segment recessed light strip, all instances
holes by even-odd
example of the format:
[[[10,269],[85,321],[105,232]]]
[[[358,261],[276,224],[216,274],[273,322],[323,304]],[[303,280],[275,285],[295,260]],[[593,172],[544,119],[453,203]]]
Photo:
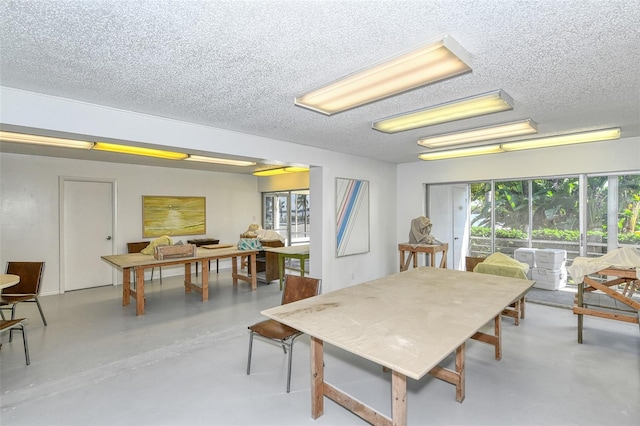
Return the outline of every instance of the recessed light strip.
[[[560,135],[505,143],[500,144],[460,149],[446,150],[419,154],[418,157],[423,160],[436,160],[450,158],[514,151],[558,146],[612,140],[619,139],[621,135],[621,128],[611,128],[591,131]]]
[[[280,167],[262,170],[254,171],[253,174],[255,176],[271,176],[285,174],[304,172],[308,172],[310,169],[302,167],[296,167],[290,166],[288,167]]]
[[[513,151],[540,148],[565,145],[610,140],[619,139],[621,134],[620,127],[600,130],[561,135],[560,135],[506,143],[501,144],[502,149],[506,151]]]
[[[70,148],[83,149],[87,150],[92,148],[95,143],[92,142],[44,136],[19,133],[4,131],[0,131],[0,141],[23,143],[43,145]]]
[[[387,133],[395,133],[438,124],[509,110],[513,110],[513,100],[502,90],[495,91],[442,104],[374,121],[372,124],[372,129]]]
[[[96,142],[93,147],[94,150],[144,156],[175,160],[181,160],[187,158],[187,154],[176,152],[145,148],[132,146],[115,144],[100,142]]]
[[[430,153],[423,153],[418,155],[419,158],[426,161],[471,156],[499,153],[503,152],[499,145],[489,145],[485,146],[442,151]]]
[[[513,136],[517,136],[526,134],[537,133],[537,128],[536,123],[532,120],[523,120],[494,126],[490,126],[462,131],[426,137],[420,139],[417,143],[420,145],[431,148],[437,148],[446,146],[455,145],[499,139]]]
[[[376,101],[426,85],[471,71],[467,53],[449,36],[445,36],[435,41],[422,45],[417,48],[347,76],[343,78],[295,98],[294,104],[300,106],[329,115],[341,112]]]
[[[221,158],[203,156],[195,155],[190,155],[183,160],[190,161],[201,162],[219,164],[225,165],[240,166],[253,166],[257,164],[255,162],[240,160],[225,159]]]

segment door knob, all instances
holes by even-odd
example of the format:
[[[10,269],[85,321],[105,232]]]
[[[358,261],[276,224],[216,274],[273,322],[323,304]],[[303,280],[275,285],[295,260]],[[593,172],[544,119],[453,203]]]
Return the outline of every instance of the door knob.
[[[113,238],[111,236],[107,236],[106,239],[106,240],[110,240]]]

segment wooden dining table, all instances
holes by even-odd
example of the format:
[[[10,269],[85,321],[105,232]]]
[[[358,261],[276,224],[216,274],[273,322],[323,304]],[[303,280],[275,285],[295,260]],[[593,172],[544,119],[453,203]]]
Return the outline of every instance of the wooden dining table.
[[[461,402],[465,399],[465,377],[464,354],[465,342],[477,334],[482,327],[498,317],[505,307],[525,294],[534,285],[533,281],[431,267],[421,267],[262,311],[263,315],[308,334],[311,338],[311,416],[318,419],[323,413],[324,395],[374,425],[407,425],[407,378],[418,380],[428,373],[456,386],[456,401]],[[323,343],[329,344],[378,364],[391,371],[391,394],[392,418],[388,417],[324,380]],[[438,365],[451,353],[455,353],[455,371]]]
[[[132,296],[136,302],[136,315],[144,315],[145,308],[144,285],[144,270],[150,268],[177,265],[184,265],[184,279],[185,293],[189,293],[193,290],[201,294],[203,302],[208,300],[209,267],[203,267],[201,273],[201,286],[191,280],[192,264],[208,265],[208,261],[226,258],[232,258],[232,277],[233,285],[237,286],[239,280],[250,282],[252,291],[257,290],[257,274],[245,275],[240,272],[238,266],[238,257],[249,256],[252,269],[248,271],[255,270],[256,255],[259,251],[249,250],[239,250],[234,246],[223,248],[214,247],[210,249],[203,246],[196,249],[195,256],[170,258],[161,260],[155,259],[153,255],[138,253],[111,255],[100,256],[103,260],[122,271],[123,287],[122,306],[128,305]],[[135,272],[135,288],[131,287],[131,271]]]

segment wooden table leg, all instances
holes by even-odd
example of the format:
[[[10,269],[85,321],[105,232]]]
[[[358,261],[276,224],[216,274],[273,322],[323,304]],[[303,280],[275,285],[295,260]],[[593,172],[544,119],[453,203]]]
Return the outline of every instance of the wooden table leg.
[[[285,257],[282,253],[278,253],[277,255],[278,257],[279,277],[280,290],[284,289],[283,288],[284,272],[285,268],[284,267],[285,261]]]
[[[494,332],[497,340],[495,346],[495,359],[499,361],[500,359],[501,361],[501,317],[499,314],[494,320]]]
[[[392,375],[392,418],[394,426],[405,426],[407,423],[407,403],[406,399],[407,393],[406,376],[393,370]]]
[[[252,274],[251,279],[251,287],[252,291],[256,291],[257,289],[257,267],[256,263],[257,253],[255,252],[250,255],[250,262]]]
[[[136,277],[135,281],[136,285],[135,293],[136,305],[136,315],[144,315],[144,268],[136,268]]]
[[[203,302],[208,300],[208,288],[209,272],[208,267],[205,267],[205,262],[202,262],[202,287],[201,285],[202,291],[202,300]]]
[[[237,276],[238,270],[238,257],[232,257],[232,262],[231,260],[232,266],[232,280],[233,286],[237,286],[238,282]],[[254,273],[255,275],[255,270]]]
[[[458,382],[456,385],[456,401],[460,403],[464,402],[465,396],[465,345],[464,343],[457,348],[456,352],[455,365],[456,371],[459,375]]]
[[[323,341],[314,337],[310,337],[311,377],[311,404],[312,418],[316,419],[323,415],[324,389],[323,356]]]
[[[130,302],[130,295],[131,285],[130,280],[131,268],[124,268],[123,271],[123,291],[122,306],[127,306]]]
[[[189,263],[185,263],[184,266],[185,270],[184,285],[185,289],[185,293],[190,293],[191,291],[191,264]]]

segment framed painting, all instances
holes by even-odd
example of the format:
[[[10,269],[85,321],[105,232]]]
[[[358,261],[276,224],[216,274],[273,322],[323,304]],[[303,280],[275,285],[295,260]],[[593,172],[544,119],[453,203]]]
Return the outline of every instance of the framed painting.
[[[173,236],[206,234],[206,197],[158,196],[143,196],[143,238],[156,237],[165,235]]]
[[[369,182],[364,180],[360,180],[341,178],[336,178],[336,255],[339,257],[369,252],[370,247],[369,202]]]

